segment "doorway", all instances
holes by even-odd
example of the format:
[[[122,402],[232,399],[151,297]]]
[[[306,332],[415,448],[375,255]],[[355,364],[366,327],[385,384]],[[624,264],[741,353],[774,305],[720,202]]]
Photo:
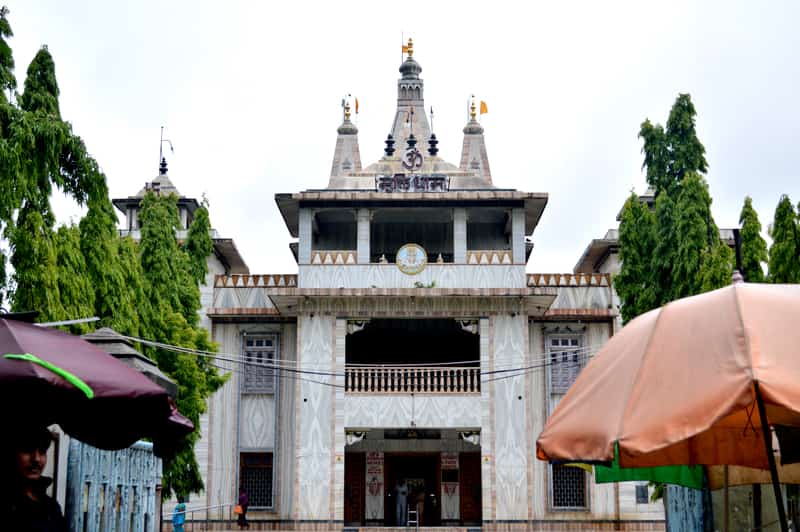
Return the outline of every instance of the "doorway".
[[[440,466],[439,453],[412,453],[394,454],[386,453],[385,458],[386,476],[385,511],[384,522],[386,526],[398,526],[397,517],[397,485],[404,483],[408,487],[407,507],[411,509],[418,509],[419,526],[439,526],[441,521],[441,513],[439,497],[440,489]]]

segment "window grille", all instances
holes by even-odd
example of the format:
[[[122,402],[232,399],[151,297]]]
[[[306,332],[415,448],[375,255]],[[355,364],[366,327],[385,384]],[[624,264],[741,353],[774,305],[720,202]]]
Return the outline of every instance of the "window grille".
[[[240,454],[240,463],[239,492],[246,491],[249,501],[250,507],[257,508],[273,508],[273,453],[260,453],[250,452]]]
[[[588,503],[586,474],[584,470],[578,467],[558,465],[551,465],[551,503],[553,509],[564,510],[584,510],[588,509]]]
[[[550,336],[548,340],[548,346],[550,370],[550,392],[554,394],[565,394],[573,382],[574,382],[584,363],[585,356],[581,348],[581,338],[577,336]]]
[[[636,502],[638,504],[648,504],[649,500],[648,485],[646,484],[640,484],[635,486],[635,490]]]
[[[242,393],[274,393],[275,385],[275,372],[272,365],[276,359],[277,341],[277,335],[267,335],[263,336],[246,336],[244,340],[244,359],[246,363],[243,369],[242,380]]]

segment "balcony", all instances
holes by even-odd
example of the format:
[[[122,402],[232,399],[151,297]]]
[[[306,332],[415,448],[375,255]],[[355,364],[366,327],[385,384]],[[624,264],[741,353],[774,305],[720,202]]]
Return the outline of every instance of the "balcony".
[[[480,394],[480,370],[479,366],[461,367],[379,366],[368,366],[348,365],[345,370],[345,394],[412,394],[451,395]]]

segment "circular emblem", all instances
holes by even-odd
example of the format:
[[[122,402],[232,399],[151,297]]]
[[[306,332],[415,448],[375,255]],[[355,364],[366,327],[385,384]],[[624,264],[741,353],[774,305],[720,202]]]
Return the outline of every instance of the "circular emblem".
[[[396,257],[396,263],[399,269],[404,273],[408,275],[416,275],[425,269],[427,262],[427,253],[419,244],[404,244],[398,251]]]

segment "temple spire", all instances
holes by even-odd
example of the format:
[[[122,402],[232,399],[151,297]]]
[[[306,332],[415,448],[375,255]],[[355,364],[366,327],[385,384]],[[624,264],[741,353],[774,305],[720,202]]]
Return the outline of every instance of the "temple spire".
[[[351,120],[351,108],[349,99],[343,100],[343,121],[337,130],[337,138],[331,171],[329,187],[333,187],[333,178],[344,176],[358,172],[362,170],[358,140],[358,130],[356,126]]]
[[[414,58],[413,40],[409,39],[403,50],[407,55],[399,69],[401,76],[397,83],[398,92],[396,113],[391,132],[398,146],[404,146],[412,133],[418,140],[420,150],[427,151],[428,147],[427,142],[430,137],[431,132],[424,106],[424,83],[420,76],[422,69]]]
[[[485,141],[483,127],[477,120],[477,112],[474,95],[472,95],[469,110],[469,121],[463,130],[464,136],[460,165],[461,170],[473,172],[491,185],[491,175]]]

